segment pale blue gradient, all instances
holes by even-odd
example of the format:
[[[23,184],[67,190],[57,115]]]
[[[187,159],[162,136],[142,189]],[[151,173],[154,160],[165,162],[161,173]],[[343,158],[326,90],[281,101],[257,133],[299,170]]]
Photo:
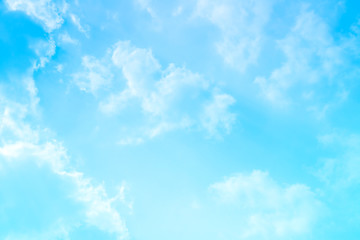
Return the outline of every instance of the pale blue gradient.
[[[262,0],[254,1],[232,0],[133,0],[129,1],[3,0],[0,4],[0,239],[13,240],[83,239],[180,240],[208,239],[212,240],[335,239],[358,239],[360,235],[360,126],[360,87],[358,79],[360,71],[360,4],[356,1],[299,1]]]

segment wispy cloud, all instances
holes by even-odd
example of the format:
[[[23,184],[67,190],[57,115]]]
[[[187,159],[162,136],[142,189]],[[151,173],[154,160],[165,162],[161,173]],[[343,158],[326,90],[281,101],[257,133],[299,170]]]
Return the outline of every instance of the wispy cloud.
[[[348,188],[357,184],[360,182],[360,175],[357,170],[360,166],[360,156],[359,158],[360,150],[359,146],[360,142],[360,136],[354,133],[348,134],[335,131],[329,134],[322,135],[318,137],[319,142],[325,149],[332,148],[340,150],[331,156],[322,158],[320,160],[321,166],[315,172],[315,174],[318,178],[329,186],[336,189]]]
[[[212,102],[205,107],[204,112],[202,119],[204,127],[206,128],[211,135],[219,135],[219,129],[225,129],[226,132],[230,132],[231,128],[234,123],[236,119],[236,115],[229,111],[229,107],[235,103],[235,99],[231,96],[227,94],[214,94]]]
[[[89,37],[89,26],[87,25],[83,26],[80,21],[80,19],[77,15],[73,14],[70,14],[70,18],[73,23],[78,29],[80,32],[84,33],[86,37]]]
[[[111,84],[113,77],[113,75],[108,67],[103,64],[102,62],[95,58],[90,56],[84,56],[82,59],[82,65],[85,71],[83,72],[77,73],[73,75],[74,81],[77,86],[83,91],[93,93],[91,94],[96,94],[98,90]]]
[[[240,239],[288,239],[310,233],[321,213],[322,204],[317,198],[315,193],[307,186],[303,184],[284,185],[278,183],[270,177],[267,172],[255,170],[250,174],[237,174],[227,178],[223,181],[211,185],[210,189],[220,204],[223,204],[233,208],[238,214],[238,218],[243,220],[239,225],[239,233]]]
[[[345,100],[347,95],[346,83],[347,79],[357,68],[352,68],[348,62],[349,58],[347,48],[347,39],[343,39],[339,42],[334,39],[331,33],[331,29],[325,21],[313,11],[304,7],[296,20],[294,25],[284,39],[278,41],[278,45],[285,56],[285,61],[281,66],[272,71],[269,77],[257,77],[254,82],[259,87],[261,96],[274,106],[285,107],[292,105],[304,105],[308,110],[313,112],[320,118],[325,114],[329,107]],[[323,91],[325,87],[328,91]]]
[[[63,16],[67,10],[67,4],[64,0],[60,3],[56,3],[51,0],[5,0],[6,3],[9,9],[13,11],[22,11],[39,22],[39,23],[43,25],[47,32],[51,32],[56,29],[57,29],[62,25],[64,21]]]
[[[149,49],[137,48],[128,41],[120,41],[112,47],[101,61],[91,57],[83,57],[83,65],[88,70],[74,74],[75,80],[80,89],[91,92],[111,82],[112,76],[120,69],[127,86],[121,90],[112,90],[100,98],[99,109],[106,114],[119,114],[126,110],[127,106],[139,102],[138,107],[143,113],[149,127],[142,129],[143,133],[139,136],[123,139],[120,143],[139,143],[139,141],[129,141],[129,139],[139,139],[152,138],[162,133],[173,130],[199,126],[207,131],[212,135],[220,135],[220,129],[225,129],[225,132],[229,132],[236,116],[230,112],[229,108],[236,100],[228,94],[211,94],[215,92],[211,82],[206,80],[199,74],[193,72],[184,67],[178,67],[173,64],[164,69]]]
[[[223,58],[226,63],[235,68],[243,72],[251,65],[256,64],[263,45],[264,37],[264,29],[270,17],[272,10],[273,0],[269,1],[242,1],[230,0],[222,1],[198,0],[195,12],[195,16],[201,17],[206,19],[219,28],[221,32],[221,38],[216,44],[216,50]]]
[[[74,169],[71,159],[62,143],[52,138],[47,129],[40,129],[32,126],[25,121],[28,117],[29,109],[27,106],[20,103],[13,102],[3,97],[1,98],[0,119],[0,133],[1,139],[0,152],[2,169],[6,166],[19,166],[29,163],[33,164],[39,168],[45,168],[50,170],[52,175],[53,174],[66,182],[71,182],[72,186],[68,193],[72,198],[74,202],[81,203],[84,210],[83,214],[79,214],[75,225],[64,224],[62,228],[54,228],[53,231],[61,231],[57,235],[66,236],[68,231],[72,231],[80,225],[89,225],[114,235],[119,239],[123,239],[128,237],[128,231],[125,224],[118,211],[113,205],[114,202],[119,201],[125,203],[123,187],[119,188],[119,193],[114,197],[108,197],[106,190],[102,184],[95,184],[91,178],[85,177],[83,173]],[[29,89],[30,99],[34,99],[36,92],[33,87]],[[39,236],[53,236],[49,233],[39,233]],[[65,219],[69,216],[65,215],[61,217]],[[13,239],[10,234],[7,239]],[[20,233],[19,239],[22,238]]]

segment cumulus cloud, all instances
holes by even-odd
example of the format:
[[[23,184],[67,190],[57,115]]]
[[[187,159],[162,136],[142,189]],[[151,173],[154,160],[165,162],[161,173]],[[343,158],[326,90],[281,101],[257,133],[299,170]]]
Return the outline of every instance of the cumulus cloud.
[[[94,185],[90,178],[86,178],[83,173],[74,171],[63,171],[58,173],[72,180],[76,187],[76,191],[73,195],[74,199],[82,203],[86,206],[85,217],[85,222],[88,224],[96,227],[103,231],[116,235],[118,239],[124,239],[128,237],[128,231],[126,226],[118,211],[113,207],[113,202],[118,201],[124,201],[124,198],[121,192],[112,198],[108,197],[107,193],[103,185]]]
[[[67,3],[64,1],[60,3],[56,3],[51,0],[6,0],[5,2],[9,10],[14,11],[20,11],[24,12],[32,18],[36,20],[41,24],[42,24],[46,31],[51,32],[56,29],[57,29],[62,25],[64,20],[62,16],[66,13],[67,9]]]
[[[246,1],[228,0],[224,1],[218,0],[198,0],[195,12],[195,16],[196,16],[206,19],[219,28],[221,32],[221,40],[216,43],[217,52],[221,55],[226,63],[242,71],[246,70],[248,66],[256,63],[262,47],[263,41],[263,31],[269,19],[274,1]]]
[[[217,94],[213,96],[213,99],[210,104],[207,105],[204,110],[204,114],[202,118],[203,124],[210,134],[214,135],[218,135],[219,128],[225,129],[225,131],[229,132],[236,119],[236,114],[229,112],[229,107],[235,103],[235,99],[231,96],[227,94]]]
[[[124,79],[125,86],[118,90],[112,89],[100,98],[99,108],[103,113],[111,115],[118,114],[126,110],[128,106],[135,104],[139,107],[144,117],[146,127],[141,130],[141,135],[126,137],[118,142],[122,144],[143,142],[147,138],[151,138],[168,131],[193,127],[205,129],[212,135],[219,135],[222,128],[228,133],[235,120],[235,115],[231,113],[229,107],[236,102],[229,94],[213,93],[215,87],[199,74],[191,71],[185,67],[178,67],[171,63],[166,69],[157,60],[150,49],[138,48],[132,45],[130,41],[120,41],[108,50],[108,54],[101,60],[91,57],[86,57],[84,62],[85,71],[74,74],[75,83],[83,90],[91,92],[108,84],[115,74],[117,80]],[[114,80],[111,86],[117,85]],[[91,67],[87,63],[91,61]],[[118,75],[120,69],[121,76]]]
[[[73,76],[75,84],[80,88],[80,90],[94,94],[100,89],[105,86],[109,86],[112,80],[113,75],[109,69],[99,60],[93,57],[89,56],[84,56],[82,59],[82,65],[85,71],[83,72],[74,74]]]
[[[318,137],[319,142],[325,149],[329,148],[336,149],[340,149],[340,151],[336,153],[331,157],[321,158],[321,167],[315,171],[315,175],[322,181],[332,187],[336,188],[340,188],[349,187],[358,184],[360,181],[360,174],[358,170],[360,166],[360,136],[357,134],[349,134],[334,132],[333,133],[322,135]]]
[[[68,223],[64,223],[61,228],[57,227],[49,229],[34,237],[34,239],[46,239],[46,236],[60,236],[65,237],[70,232],[82,225],[92,226],[113,235],[118,239],[124,239],[128,237],[128,231],[124,222],[118,211],[114,206],[113,202],[122,202],[131,209],[131,203],[126,201],[124,194],[124,185],[119,188],[119,193],[113,197],[108,196],[103,184],[95,184],[92,179],[84,176],[84,173],[77,171],[72,167],[71,158],[68,156],[66,148],[49,134],[49,130],[31,126],[25,121],[29,116],[29,108],[25,104],[13,102],[2,96],[0,104],[0,162],[3,169],[7,166],[12,168],[31,164],[35,165],[39,169],[49,169],[52,174],[62,181],[70,183],[70,191],[67,193],[73,202],[80,204],[83,211],[74,212],[72,217],[77,216],[75,222],[71,221],[72,225]],[[22,234],[17,235],[10,232],[6,239],[23,239]],[[30,87],[30,99],[34,98],[32,95],[36,93]],[[66,220],[69,216],[64,215],[59,217]],[[31,239],[28,236],[24,239]]]
[[[343,85],[343,82],[338,81],[337,77],[340,76],[345,80],[349,73],[345,59],[345,51],[344,44],[336,42],[330,32],[329,27],[323,19],[319,17],[316,13],[305,8],[301,12],[292,28],[285,38],[278,41],[278,46],[285,55],[286,61],[278,68],[272,71],[269,77],[257,77],[254,82],[259,86],[261,96],[275,106],[283,107],[288,106],[296,102],[300,102],[306,105],[310,111],[315,111],[318,116],[322,116],[328,109],[332,103],[331,100],[335,97],[338,102],[346,99],[346,89]],[[324,95],[324,88],[328,88],[329,95]],[[326,99],[329,101],[324,101],[319,103],[319,99]]]
[[[310,232],[321,213],[320,211],[322,204],[316,197],[315,193],[307,186],[302,184],[284,185],[278,183],[271,178],[266,172],[256,170],[249,174],[238,174],[227,178],[223,181],[211,185],[210,189],[220,204],[232,207],[238,214],[238,218],[243,220],[239,224],[238,229],[241,239],[287,239],[302,235]]]
[[[146,95],[147,92],[151,91],[156,80],[155,74],[159,71],[161,67],[157,60],[153,57],[151,50],[145,49],[137,48],[131,45],[130,41],[122,41],[115,44],[112,56],[112,60],[115,65],[116,66],[122,69],[123,74],[127,81],[128,89],[132,95],[142,97],[140,96]]]
[[[161,66],[152,54],[151,50],[136,48],[127,41],[117,43],[113,52],[112,59],[113,63],[121,69],[127,84],[127,88],[119,94],[118,100],[122,99],[127,100],[125,96],[139,99],[143,110],[148,113],[157,116],[165,116],[177,102],[183,101],[187,101],[183,95],[185,91],[189,91],[187,98],[196,98],[202,91],[208,88],[209,83],[198,74],[194,73],[183,67],[180,68],[171,63],[164,71]],[[118,104],[120,105],[123,103],[119,101]],[[111,105],[115,105],[114,101]]]

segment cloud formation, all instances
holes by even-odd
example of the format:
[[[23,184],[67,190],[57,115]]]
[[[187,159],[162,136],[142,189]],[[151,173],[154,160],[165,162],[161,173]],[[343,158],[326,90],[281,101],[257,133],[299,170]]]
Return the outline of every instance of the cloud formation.
[[[91,94],[96,94],[98,90],[102,88],[110,85],[113,78],[113,75],[110,70],[97,59],[93,57],[89,56],[84,56],[82,59],[82,65],[84,68],[84,72],[74,74],[73,76],[75,84],[83,91],[93,93]]]
[[[46,31],[51,32],[58,28],[62,25],[64,21],[63,16],[67,10],[67,4],[65,1],[59,2],[55,2],[51,0],[7,0],[5,1],[10,11],[21,11],[37,21],[44,27]]]
[[[86,70],[74,74],[74,80],[81,90],[94,93],[102,88],[118,84],[120,79],[124,79],[126,85],[118,90],[110,90],[100,98],[99,109],[106,114],[120,114],[125,111],[129,105],[138,104],[148,126],[141,135],[133,138],[125,138],[119,142],[123,143],[140,143],[147,138],[152,138],[166,131],[193,127],[205,129],[211,135],[220,135],[221,129],[228,133],[235,121],[235,115],[231,113],[229,107],[235,103],[235,99],[228,94],[218,93],[213,85],[199,74],[193,72],[184,67],[178,67],[173,64],[164,69],[149,49],[138,48],[132,45],[130,41],[120,41],[108,50],[108,54],[101,60],[87,56],[83,57],[83,65]],[[118,82],[112,81],[114,77]],[[117,73],[121,70],[121,76]]]
[[[226,63],[233,67],[238,69],[243,72],[251,65],[256,64],[261,51],[264,39],[264,28],[269,20],[272,11],[272,7],[275,1],[247,1],[227,0],[223,1],[219,0],[198,0],[195,12],[195,16],[196,16],[206,19],[219,28],[221,32],[221,40],[216,43],[216,50],[223,58]]]
[[[339,189],[346,188],[357,185],[360,181],[360,175],[357,170],[360,166],[360,150],[359,146],[360,142],[360,136],[354,133],[352,134],[348,134],[333,132],[333,133],[322,135],[318,137],[319,143],[326,149],[331,148],[338,149],[342,149],[337,153],[332,155],[332,157],[321,158],[321,167],[315,171],[315,175],[322,181],[332,188]]]
[[[48,169],[54,176],[62,181],[70,183],[69,189],[65,198],[70,198],[75,203],[79,203],[84,211],[74,212],[71,218],[77,216],[76,221],[69,224],[65,220],[71,216],[66,215],[60,216],[65,222],[59,226],[49,229],[44,232],[39,232],[33,239],[37,239],[48,236],[65,237],[80,226],[84,225],[93,226],[100,230],[114,235],[119,239],[124,239],[128,237],[128,231],[125,224],[118,211],[112,204],[117,201],[125,204],[130,207],[129,203],[125,202],[123,186],[120,188],[118,194],[112,198],[108,197],[106,190],[102,184],[95,184],[91,178],[85,177],[83,173],[74,169],[71,163],[71,160],[63,144],[52,138],[48,129],[35,128],[25,121],[33,111],[29,106],[36,104],[37,99],[33,96],[36,92],[35,86],[27,87],[29,94],[30,100],[36,103],[27,105],[11,101],[1,95],[0,108],[0,135],[1,139],[0,152],[0,173],[7,168],[20,167],[24,165],[34,165],[38,169]],[[22,236],[9,234],[6,239],[22,239]],[[59,223],[55,222],[52,224],[56,225]]]
[[[317,198],[315,193],[307,186],[302,184],[296,184],[285,186],[274,181],[267,172],[255,170],[250,174],[237,174],[227,178],[223,181],[211,185],[210,189],[220,204],[230,206],[237,212],[239,221],[239,231],[240,239],[292,239],[305,234],[310,233],[321,213],[320,211],[322,204]]]
[[[280,67],[273,70],[269,77],[257,77],[254,82],[259,87],[261,96],[274,106],[285,107],[291,105],[303,104],[310,110],[316,111],[318,116],[324,115],[325,111],[332,105],[336,104],[345,100],[347,96],[346,82],[347,78],[355,69],[351,67],[348,62],[349,56],[347,52],[347,39],[342,39],[342,42],[336,41],[332,35],[330,28],[326,22],[319,16],[314,11],[304,8],[298,16],[294,25],[284,39],[278,41],[278,45],[285,57],[285,61]],[[325,87],[328,91],[323,91]]]

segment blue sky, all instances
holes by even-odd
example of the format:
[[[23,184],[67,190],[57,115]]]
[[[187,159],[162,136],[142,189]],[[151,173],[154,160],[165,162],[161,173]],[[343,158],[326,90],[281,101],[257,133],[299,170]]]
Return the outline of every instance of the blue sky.
[[[197,240],[350,239],[357,239],[360,234],[360,126],[360,85],[358,80],[360,71],[360,14],[358,1],[333,0],[307,1],[258,0],[254,1],[232,0],[130,0],[126,1],[58,0],[2,0],[0,7],[0,238],[8,240],[43,240],[54,239]]]

